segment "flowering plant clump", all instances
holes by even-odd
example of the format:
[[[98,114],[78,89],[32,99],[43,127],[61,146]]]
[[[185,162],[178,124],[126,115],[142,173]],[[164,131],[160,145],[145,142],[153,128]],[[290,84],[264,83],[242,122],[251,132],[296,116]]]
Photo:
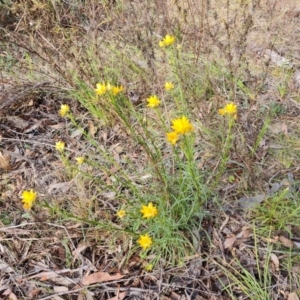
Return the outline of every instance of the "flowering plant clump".
[[[159,42],[159,46],[162,47],[167,47],[173,44],[174,43],[176,38],[174,36],[170,35],[167,35]]]
[[[143,218],[147,218],[147,219],[155,217],[158,213],[157,209],[153,204],[151,201],[148,205],[149,206],[142,206],[142,209],[139,211],[143,214]]]
[[[64,151],[65,147],[65,143],[61,141],[58,142],[57,141],[55,147],[57,151],[62,152]]]
[[[237,116],[237,105],[232,102],[230,102],[227,104],[222,108],[218,110],[219,114],[222,115],[230,115],[234,117],[235,119]]]
[[[146,105],[150,108],[154,108],[160,105],[161,101],[160,100],[157,96],[153,95],[155,96],[151,96],[147,98],[147,102],[149,103]]]
[[[120,218],[121,218],[125,217],[126,213],[126,211],[124,210],[120,210],[115,214]]]
[[[171,82],[165,82],[165,83],[164,87],[166,91],[168,91],[174,88],[174,84]]]
[[[60,116],[63,117],[70,111],[70,109],[69,105],[65,104],[62,104],[60,109],[59,112]]]
[[[169,142],[173,145],[177,145],[176,144],[179,139],[179,134],[178,136],[177,132],[173,131],[172,132],[166,133],[166,137],[168,142]]]
[[[182,134],[181,135],[192,132],[194,129],[192,125],[188,119],[184,116],[180,117],[182,118],[179,118],[172,120],[172,124],[171,128],[178,134]]]
[[[151,246],[153,242],[151,237],[147,234],[143,235],[140,235],[139,239],[137,240],[139,241],[137,241],[141,248],[145,249],[144,250],[150,247]]]
[[[33,204],[36,199],[37,195],[37,193],[31,189],[32,190],[27,190],[23,191],[21,196],[23,204],[23,208],[27,210],[30,210],[32,208]]]

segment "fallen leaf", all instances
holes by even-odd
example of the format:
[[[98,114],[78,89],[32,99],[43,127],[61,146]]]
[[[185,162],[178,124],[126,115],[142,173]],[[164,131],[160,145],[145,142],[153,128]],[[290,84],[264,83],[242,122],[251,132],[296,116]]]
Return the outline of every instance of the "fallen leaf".
[[[57,293],[66,292],[70,290],[65,286],[54,286],[53,289],[55,293]]]
[[[23,129],[27,127],[30,123],[23,119],[23,118],[16,116],[6,116],[7,120],[11,122],[13,126],[19,129]]]
[[[115,199],[116,195],[116,192],[110,191],[112,192],[106,192],[102,193],[103,196],[108,199],[111,200]]]
[[[232,237],[226,238],[223,244],[224,249],[227,249],[232,247],[237,238],[238,237],[234,236]]]
[[[40,278],[41,281],[44,281],[53,278],[60,277],[60,274],[68,273],[73,272],[77,270],[63,269],[64,270],[51,271],[47,271],[41,272],[37,274],[30,276],[29,279],[38,278]]]
[[[3,155],[0,151],[0,168],[1,168],[5,170],[10,170],[11,166],[10,168],[10,157],[5,155]]]
[[[110,298],[107,300],[122,300],[127,296],[128,292],[129,291],[125,291],[125,292],[118,293],[115,297]]]
[[[298,248],[300,248],[300,242],[295,242],[294,240],[294,245]]]
[[[56,295],[53,295],[52,298],[54,300],[64,300],[64,299]]]
[[[97,272],[83,277],[82,282],[80,282],[84,285],[88,285],[101,282],[117,280],[122,278],[125,276],[118,273],[117,273],[114,275],[110,275],[109,273],[105,272]]]
[[[182,297],[178,294],[174,292],[171,292],[170,297],[171,300],[180,300],[181,298]]]
[[[32,299],[36,299],[39,294],[41,293],[41,289],[37,288],[35,288],[27,292],[27,294],[26,294],[28,298]]]
[[[49,125],[50,128],[55,129],[61,129],[65,127],[65,123],[63,121],[62,123],[58,123],[53,125]]]
[[[282,67],[280,66],[290,67],[291,69],[292,65],[291,62],[289,60],[270,49],[265,49],[262,53],[262,54],[264,57],[266,59],[276,65]]]
[[[281,235],[278,237],[278,239],[285,247],[289,248],[293,248],[295,246],[293,242],[289,239]]]
[[[299,300],[299,298],[295,292],[293,292],[288,295],[288,300]]]
[[[89,133],[92,137],[94,137],[96,132],[97,132],[97,127],[95,127],[93,122],[90,120],[88,121]]]
[[[235,236],[239,239],[243,238],[244,239],[245,239],[249,237],[251,232],[251,228],[248,226],[243,226],[242,229],[242,231]]]
[[[0,271],[4,273],[14,273],[14,270],[5,262],[1,260],[0,261]]]
[[[270,256],[272,262],[274,266],[276,271],[279,271],[279,260],[277,256],[276,256],[273,252]]]
[[[87,248],[93,245],[93,243],[87,242],[82,242],[84,243],[80,243],[78,246],[72,253],[74,256],[73,261],[75,261],[78,257],[82,251],[83,251]]]
[[[239,206],[244,209],[249,209],[254,207],[262,202],[268,196],[264,195],[256,195],[258,196],[248,197],[248,196],[240,198],[238,201]]]
[[[72,179],[71,181],[65,182],[55,183],[50,185],[47,191],[50,195],[53,191],[54,190],[60,190],[64,193],[68,191],[70,188],[73,181]]]
[[[10,293],[7,299],[10,300],[18,300],[18,299],[14,293]]]

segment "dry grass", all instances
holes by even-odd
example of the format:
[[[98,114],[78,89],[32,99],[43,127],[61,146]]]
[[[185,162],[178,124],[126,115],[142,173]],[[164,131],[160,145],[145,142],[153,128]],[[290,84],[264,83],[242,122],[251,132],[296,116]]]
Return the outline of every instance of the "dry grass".
[[[0,124],[1,130],[0,175],[0,260],[1,298],[16,299],[296,299],[299,294],[299,247],[300,237],[297,211],[299,206],[299,111],[300,107],[299,56],[300,41],[298,1],[254,0],[176,1],[69,1],[24,0],[12,1],[0,1]],[[122,225],[115,215],[116,211],[136,197],[150,200],[162,192],[161,161],[168,172],[172,173],[172,150],[161,133],[156,114],[145,107],[146,97],[154,94],[164,98],[163,113],[169,123],[178,108],[172,101],[183,93],[189,115],[196,125],[194,162],[204,177],[208,192],[203,205],[203,216],[195,221],[190,231],[184,229],[181,234],[187,236],[194,251],[172,251],[156,260],[154,254],[141,256],[135,244],[135,237],[120,230]],[[131,107],[122,101],[122,115],[106,103],[97,100],[92,92],[96,82],[108,81],[125,87],[125,98],[133,102]],[[238,117],[233,133],[234,137],[228,160],[220,153],[226,137],[226,122],[216,113],[228,100],[238,104]],[[157,44],[167,34],[175,34],[177,43],[176,72],[170,66],[170,59]],[[39,202],[30,213],[24,212],[20,199],[21,191],[32,187],[39,192]],[[78,128],[68,119],[61,118],[57,113],[62,103],[69,103],[77,122]],[[172,97],[164,94],[163,85],[166,80],[178,82],[179,87]],[[66,141],[68,153],[67,162],[55,150],[55,143],[60,140]],[[74,165],[74,158],[83,155],[94,163],[82,166],[80,173]],[[154,143],[143,143],[132,134],[133,128],[145,142],[150,134],[157,137]],[[258,203],[258,208],[243,210],[245,198]],[[148,149],[160,149],[161,160],[149,156]],[[153,260],[158,264],[150,273],[145,268]],[[123,115],[131,126],[124,126]],[[262,195],[259,202],[253,195]],[[149,166],[149,161],[155,166],[154,171]]]

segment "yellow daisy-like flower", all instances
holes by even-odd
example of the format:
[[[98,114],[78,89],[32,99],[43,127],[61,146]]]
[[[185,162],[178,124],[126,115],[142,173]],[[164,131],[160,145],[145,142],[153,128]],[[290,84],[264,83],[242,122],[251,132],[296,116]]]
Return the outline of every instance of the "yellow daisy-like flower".
[[[63,117],[70,111],[69,105],[65,104],[62,104],[60,109],[59,112],[60,116]]]
[[[124,87],[122,86],[116,87],[116,86],[112,88],[112,92],[114,96],[115,94],[115,96],[124,91]]]
[[[84,163],[85,158],[83,157],[76,157],[75,160],[76,160],[78,165],[80,165]]]
[[[137,240],[139,241],[137,241],[141,248],[145,249],[144,250],[150,247],[151,246],[153,242],[151,237],[147,234],[143,235],[140,235],[139,239]]]
[[[171,82],[166,82],[164,86],[165,90],[169,91],[170,90],[174,88],[174,84]]]
[[[57,151],[62,152],[63,152],[65,147],[65,143],[61,141],[58,142],[57,141],[55,147]]]
[[[126,211],[124,210],[119,210],[116,214],[119,218],[123,218],[126,214]]]
[[[147,98],[147,102],[148,102],[147,106],[150,108],[154,108],[160,105],[161,102],[157,96],[149,96],[151,97]]]
[[[155,206],[154,207],[152,202],[151,202],[147,205],[149,206],[142,206],[142,209],[139,211],[143,214],[143,218],[147,218],[148,219],[154,217],[158,214],[157,208]]]
[[[160,41],[159,44],[160,47],[167,47],[173,44],[174,43],[176,38],[175,37],[170,35],[167,35],[163,38],[164,39]]]
[[[185,134],[193,131],[194,130],[193,126],[188,119],[184,116],[180,117],[182,118],[179,118],[172,120],[172,124],[171,128],[178,134]]]
[[[152,271],[153,268],[153,264],[149,263],[145,265],[144,269],[149,272]]]
[[[94,90],[97,95],[104,95],[107,91],[108,89],[106,85],[105,84],[97,83],[96,85],[96,89]]]
[[[225,107],[218,110],[218,111],[220,115],[233,115],[235,118],[237,114],[237,105],[232,102],[230,102],[224,106]]]
[[[176,145],[177,141],[179,140],[179,136],[178,136],[177,132],[173,131],[172,132],[166,133],[166,137],[168,142],[169,142],[173,145]]]
[[[21,196],[23,204],[23,208],[27,210],[29,210],[31,209],[33,204],[36,199],[37,195],[37,193],[31,189],[32,190],[27,190],[23,191]]]

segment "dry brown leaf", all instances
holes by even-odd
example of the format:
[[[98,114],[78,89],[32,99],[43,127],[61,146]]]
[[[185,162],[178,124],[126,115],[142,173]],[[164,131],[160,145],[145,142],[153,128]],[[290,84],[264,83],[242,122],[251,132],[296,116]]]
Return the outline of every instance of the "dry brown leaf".
[[[96,128],[91,120],[89,120],[88,123],[89,130],[89,134],[93,137],[94,137],[96,132],[97,132],[97,126]]]
[[[3,155],[1,151],[0,154],[0,168],[4,169],[5,170],[10,170],[11,166],[10,168],[10,160],[9,156]]]
[[[57,295],[53,295],[52,298],[52,300],[64,300],[64,299]]]
[[[2,272],[5,273],[14,273],[14,270],[5,262],[0,259],[0,270],[2,274]]]
[[[279,271],[279,260],[277,256],[273,253],[272,253],[270,257],[271,258],[271,262],[272,261],[276,271]]]
[[[277,243],[278,241],[278,236],[277,236],[273,238],[266,238],[262,237],[261,239],[265,241],[265,242],[272,243]]]
[[[68,287],[64,286],[54,286],[53,289],[55,293],[58,293],[65,292],[69,291]]]
[[[41,281],[44,281],[49,279],[52,278],[60,277],[60,274],[68,273],[76,271],[77,270],[63,269],[65,270],[50,271],[46,271],[30,276],[29,279],[38,278],[40,278]]]
[[[284,123],[282,123],[282,131],[286,137],[288,134],[288,128],[286,124]]]
[[[295,246],[293,242],[289,239],[281,235],[278,237],[278,239],[285,247],[289,248],[293,248]]]
[[[84,285],[88,285],[101,282],[117,280],[122,278],[125,276],[118,273],[117,273],[114,275],[110,275],[109,273],[105,272],[97,272],[83,277],[82,282],[80,282]]]
[[[181,298],[182,297],[178,294],[174,292],[171,292],[170,297],[171,300],[180,300]]]
[[[293,292],[288,295],[288,300],[299,300],[299,298],[295,292]]]
[[[73,181],[72,179],[71,181],[65,182],[55,183],[50,185],[47,192],[50,194],[51,194],[53,190],[60,190],[64,193],[68,191],[70,188]]]
[[[36,299],[39,294],[41,293],[41,289],[37,288],[35,288],[31,290],[26,293],[27,294],[27,298],[28,297],[31,299]]]
[[[93,243],[87,242],[82,242],[84,243],[80,243],[78,246],[72,253],[74,257],[73,260],[74,262],[77,259],[81,252],[85,250],[87,248],[93,245]]]
[[[18,299],[14,293],[10,293],[7,299],[10,300],[18,300]]]
[[[107,300],[122,300],[127,296],[128,292],[129,291],[125,291],[125,292],[118,293],[116,296],[109,299]]]
[[[59,123],[53,125],[49,125],[50,128],[55,129],[60,129],[65,128],[65,123],[63,122]]]
[[[243,230],[239,233],[238,233],[236,237],[239,239],[246,239],[250,236],[251,230],[252,229],[248,226],[243,226],[242,229]]]
[[[3,296],[7,296],[11,294],[12,293],[11,288],[7,288],[4,292],[3,291],[1,295]]]
[[[11,122],[13,126],[19,129],[23,129],[27,127],[30,123],[22,118],[17,116],[6,116],[7,120]]]
[[[238,237],[234,236],[232,237],[226,238],[223,244],[224,249],[227,249],[232,247],[237,238]]]

